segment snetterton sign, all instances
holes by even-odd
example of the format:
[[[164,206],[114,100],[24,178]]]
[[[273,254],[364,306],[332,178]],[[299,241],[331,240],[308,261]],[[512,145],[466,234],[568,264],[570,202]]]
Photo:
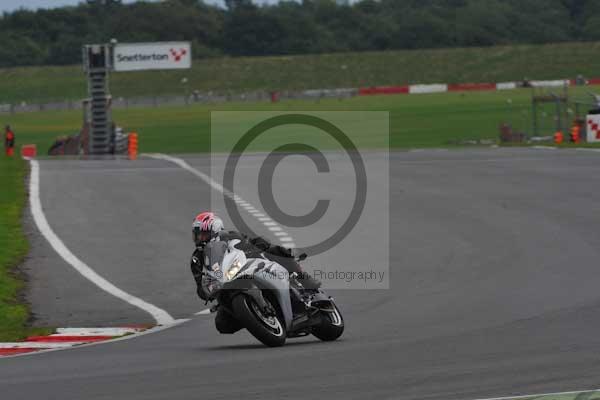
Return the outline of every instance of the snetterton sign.
[[[191,47],[189,42],[160,42],[156,43],[128,43],[118,44],[114,46],[113,55],[113,67],[115,71],[128,71],[151,70],[174,69],[187,69],[191,67]]]

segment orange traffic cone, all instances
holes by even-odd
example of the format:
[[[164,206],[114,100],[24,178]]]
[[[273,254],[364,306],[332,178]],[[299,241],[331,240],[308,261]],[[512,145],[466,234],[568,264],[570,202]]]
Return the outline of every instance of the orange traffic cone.
[[[134,132],[133,132],[129,134],[128,139],[128,155],[130,160],[135,160],[137,159],[138,151],[138,134]]]
[[[555,144],[559,144],[563,143],[564,137],[562,132],[561,131],[557,131],[554,135],[554,140]]]

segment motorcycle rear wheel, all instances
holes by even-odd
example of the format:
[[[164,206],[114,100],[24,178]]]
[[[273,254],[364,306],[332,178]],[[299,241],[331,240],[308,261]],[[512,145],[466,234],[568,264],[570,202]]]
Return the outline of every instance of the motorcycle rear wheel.
[[[232,306],[235,316],[250,333],[261,342],[267,346],[272,347],[279,347],[284,345],[286,340],[286,332],[285,325],[278,311],[272,316],[265,315],[260,309],[256,303],[251,297],[242,294],[235,297],[232,302]],[[264,300],[277,310],[277,308],[266,296]]]

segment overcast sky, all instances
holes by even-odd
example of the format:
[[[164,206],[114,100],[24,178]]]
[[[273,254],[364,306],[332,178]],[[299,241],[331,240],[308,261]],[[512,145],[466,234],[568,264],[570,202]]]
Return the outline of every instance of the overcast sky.
[[[12,11],[22,7],[30,9],[45,8],[52,8],[67,5],[75,5],[81,1],[79,0],[0,0],[0,12],[5,11]],[[256,3],[274,3],[278,0],[255,0]],[[204,0],[208,3],[219,4],[223,4],[223,0]],[[134,2],[136,0],[125,0],[126,3]]]

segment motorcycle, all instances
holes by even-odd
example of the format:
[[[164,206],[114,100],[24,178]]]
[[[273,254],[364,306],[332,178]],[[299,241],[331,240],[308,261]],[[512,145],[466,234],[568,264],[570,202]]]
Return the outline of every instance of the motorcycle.
[[[295,273],[291,274],[281,265],[266,258],[248,258],[244,252],[236,247],[240,240],[233,240],[228,242],[211,242],[204,248],[206,270],[203,282],[206,291],[212,299],[217,300],[217,305],[212,311],[218,311],[234,321],[240,327],[228,333],[233,333],[241,328],[247,329],[254,337],[267,346],[272,347],[284,346],[287,338],[303,337],[311,334],[323,341],[333,341],[339,338],[344,330],[344,320],[335,302],[320,289],[305,289]],[[306,254],[296,257],[297,262],[306,259]]]

